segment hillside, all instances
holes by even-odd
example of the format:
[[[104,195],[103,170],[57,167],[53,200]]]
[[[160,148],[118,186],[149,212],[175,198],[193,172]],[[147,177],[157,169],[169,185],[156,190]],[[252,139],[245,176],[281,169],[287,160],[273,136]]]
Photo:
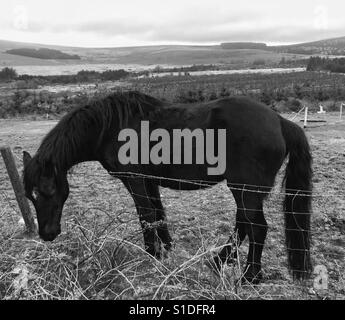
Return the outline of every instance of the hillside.
[[[275,66],[283,59],[284,61],[299,60],[311,55],[325,54],[336,55],[345,55],[345,37],[342,38],[330,39],[314,42],[283,46],[268,46],[262,43],[236,42],[227,42],[217,45],[163,45],[132,47],[88,48],[57,46],[38,44],[14,42],[0,40],[0,66],[10,66],[71,64],[75,65],[80,64],[119,64],[152,66],[159,65],[181,66],[185,65],[202,64],[217,64],[226,65],[230,68],[239,68],[256,67],[261,64],[266,66]],[[51,60],[23,57],[6,54],[6,50],[18,49],[22,47],[36,49],[43,48],[59,50],[69,55],[76,55],[80,56],[81,60]]]
[[[30,48],[34,49],[45,48],[60,50],[68,54],[78,54],[79,51],[72,47],[68,47],[52,45],[37,44],[33,43],[17,42],[4,40],[0,40],[0,67],[11,66],[47,66],[61,64],[74,64],[82,60],[55,60],[41,59],[30,57],[15,55],[6,53],[6,51],[15,49],[26,48]]]
[[[273,50],[280,52],[298,54],[302,54],[313,55],[317,54],[326,55],[345,55],[345,37],[339,37],[341,38],[336,38],[317,41],[311,42],[292,45],[285,46],[269,47]]]
[[[252,67],[258,61],[264,62],[266,66],[277,64],[283,57],[288,60],[295,59],[297,56],[293,54],[284,54],[260,48],[242,48],[237,45],[233,48],[224,49],[221,45],[207,46],[179,45],[169,45],[130,47],[98,48],[76,48],[52,46],[46,46],[38,44],[27,44],[5,41],[0,41],[0,66],[34,65],[69,64],[119,64],[136,65],[134,64],[149,66],[163,65],[178,66],[198,64],[217,64],[226,65],[232,68],[243,68]],[[23,47],[36,49],[39,48],[46,48],[59,50],[71,55],[78,55],[82,59],[73,61],[65,60],[51,60],[23,57],[6,54],[6,51]]]
[[[286,54],[282,54],[265,50],[251,49],[223,49],[219,46],[161,46],[157,47],[145,47],[129,48],[107,49],[93,49],[85,53],[84,57],[90,61],[112,60],[119,64],[132,64],[155,65],[181,65],[204,64],[219,64],[247,66],[252,65],[255,60],[264,60],[271,63],[276,63],[280,61],[283,55],[289,58],[293,55]]]
[[[44,48],[37,48],[39,49],[31,48],[20,48],[16,49],[11,49],[6,51],[5,53],[9,54],[22,56],[27,57],[42,59],[55,59],[59,60],[61,59],[65,60],[70,59],[80,59],[80,56],[73,54],[75,55],[68,54],[63,52],[59,50]]]
[[[220,46],[224,49],[252,49],[267,50],[267,44],[265,43],[244,42],[230,42],[228,43],[221,43]]]

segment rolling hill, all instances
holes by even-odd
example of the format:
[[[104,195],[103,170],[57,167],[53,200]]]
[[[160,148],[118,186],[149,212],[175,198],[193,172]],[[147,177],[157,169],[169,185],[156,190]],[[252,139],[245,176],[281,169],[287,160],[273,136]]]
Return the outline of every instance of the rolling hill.
[[[41,48],[35,49],[37,48],[19,48],[17,49],[11,49],[6,51],[5,53],[9,54],[22,56],[27,57],[42,59],[64,60],[75,59],[80,59],[79,55],[74,55],[68,54],[56,49]]]
[[[265,61],[268,65],[278,63],[284,56],[287,60],[296,58],[295,54],[277,52],[261,48],[249,48],[236,45],[236,48],[224,48],[220,45],[201,46],[189,45],[168,45],[129,47],[99,48],[82,48],[51,46],[40,44],[30,44],[5,41],[0,41],[0,66],[35,65],[78,64],[136,64],[149,66],[164,65],[176,66],[198,64],[218,64],[227,65],[234,68],[243,68],[252,66],[255,61]],[[12,49],[24,48],[46,48],[59,50],[71,55],[78,55],[82,59],[73,61],[67,60],[62,61],[39,59],[10,55],[5,52]]]
[[[92,48],[71,47],[17,42],[0,40],[0,66],[32,65],[91,64],[101,63],[118,64],[137,64],[149,66],[164,65],[220,64],[226,65],[232,68],[241,68],[250,67],[257,64],[258,61],[262,61],[267,66],[277,64],[283,57],[287,60],[296,60],[305,58],[310,55],[324,54],[339,55],[345,54],[345,37],[340,38],[284,46],[270,46],[260,43],[259,44],[246,42],[240,43],[234,43],[228,42],[217,45],[165,45],[130,47]],[[79,60],[50,60],[16,56],[5,53],[8,50],[23,48],[22,47],[36,49],[43,48],[59,50],[70,55],[77,55],[82,58]]]
[[[339,37],[341,38],[336,38],[317,41],[311,42],[292,45],[284,46],[271,47],[271,49],[280,52],[288,53],[303,54],[314,55],[318,54],[323,55],[345,55],[345,37]]]

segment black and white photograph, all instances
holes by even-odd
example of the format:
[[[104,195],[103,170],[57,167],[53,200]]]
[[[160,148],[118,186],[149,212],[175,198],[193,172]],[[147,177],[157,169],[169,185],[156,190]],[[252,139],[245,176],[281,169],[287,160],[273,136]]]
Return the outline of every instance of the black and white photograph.
[[[127,303],[120,310],[131,319],[195,316],[200,319],[219,316],[221,301],[229,307],[238,300],[345,300],[345,4],[338,0],[268,0],[256,1],[212,0],[145,0],[58,0],[0,0],[0,300],[102,300]]]

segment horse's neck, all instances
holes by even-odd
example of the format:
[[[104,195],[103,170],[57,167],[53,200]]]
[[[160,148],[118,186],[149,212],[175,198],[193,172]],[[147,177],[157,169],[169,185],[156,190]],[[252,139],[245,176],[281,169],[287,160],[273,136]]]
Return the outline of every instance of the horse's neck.
[[[92,126],[88,131],[82,132],[74,132],[67,128],[62,131],[56,131],[48,140],[44,141],[38,151],[38,156],[43,159],[51,160],[54,164],[63,170],[67,171],[77,164],[88,161],[93,161],[98,160],[96,154],[99,142],[98,139],[99,137],[98,132],[92,130]]]

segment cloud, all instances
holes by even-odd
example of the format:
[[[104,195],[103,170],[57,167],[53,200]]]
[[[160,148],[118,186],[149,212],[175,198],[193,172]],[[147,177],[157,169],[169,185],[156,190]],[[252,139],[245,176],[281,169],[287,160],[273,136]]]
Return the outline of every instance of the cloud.
[[[154,30],[146,37],[146,40],[151,41],[175,41],[202,43],[241,41],[251,41],[256,42],[260,41],[265,42],[300,42],[318,40],[329,37],[344,36],[344,32],[342,28],[337,29],[317,30],[315,28],[303,27],[288,27],[284,26],[278,27],[270,26],[258,28],[236,28],[229,26],[225,27],[220,26],[212,28],[205,27],[193,28],[186,30],[182,28],[168,29],[162,28]]]
[[[87,23],[63,28],[64,31],[71,31],[79,33],[90,33],[101,36],[113,38],[120,37],[127,37],[135,41],[140,41],[165,43],[215,43],[227,41],[252,41],[275,42],[298,42],[318,40],[323,38],[340,36],[344,35],[343,28],[330,28],[323,30],[318,30],[313,26],[308,24],[300,25],[289,25],[284,23],[277,25],[273,23],[269,24],[264,23],[259,17],[253,18],[244,19],[239,17],[234,17],[226,21],[215,21],[203,24],[196,20],[188,21],[181,20],[177,23],[163,23],[157,22],[153,24],[146,21],[141,21],[135,24],[119,21],[107,21]]]
[[[47,2],[42,0],[26,0],[28,21],[23,29],[13,28],[13,10],[7,5],[7,12],[0,12],[0,37],[10,38],[13,34],[19,37],[12,40],[25,41],[30,38],[36,41],[53,43],[55,38],[58,44],[71,43],[75,45],[100,46],[102,42],[106,45],[113,43],[117,45],[129,44],[133,45],[145,43],[196,43],[200,44],[217,43],[224,41],[298,42],[309,41],[344,35],[345,25],[339,5],[335,6],[330,5],[324,10],[310,1],[302,2],[295,0],[289,0],[289,4],[281,4],[274,0],[265,0],[258,2],[219,0],[206,1],[198,0],[180,0],[168,1],[148,0],[144,2],[140,0],[112,1],[101,0],[85,2],[81,0],[64,0]],[[325,28],[316,28],[315,19],[322,25],[323,17],[328,20]],[[20,16],[20,12],[14,12],[16,16]]]
[[[73,25],[67,28],[66,31],[70,31],[84,33],[91,33],[103,35],[108,36],[125,35],[129,35],[140,36],[147,33],[152,31],[152,25],[143,21],[139,21],[135,24],[124,21],[96,21],[94,22],[83,23],[79,25]]]

